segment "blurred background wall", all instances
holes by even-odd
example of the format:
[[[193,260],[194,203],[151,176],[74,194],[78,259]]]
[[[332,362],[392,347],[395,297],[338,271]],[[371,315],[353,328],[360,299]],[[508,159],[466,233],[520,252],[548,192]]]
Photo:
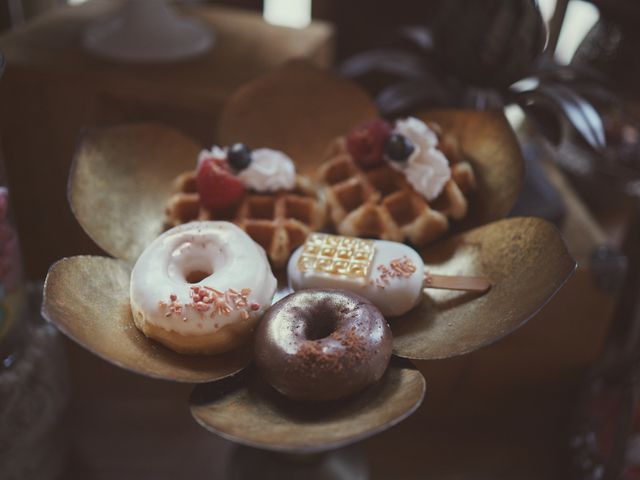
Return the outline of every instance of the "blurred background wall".
[[[306,17],[329,20],[336,25],[337,40],[336,47],[336,59],[340,60],[362,50],[372,48],[384,43],[388,36],[397,26],[429,22],[434,16],[442,0],[404,0],[384,1],[352,0],[346,1],[330,0],[180,0],[175,3],[191,4],[204,3],[220,4],[234,7],[273,13],[272,17],[266,16],[267,20],[297,26],[304,26],[304,21],[299,22]],[[599,17],[598,10],[591,3],[581,0],[538,0],[546,21],[550,21],[557,6],[567,5],[556,53],[556,57],[563,63],[568,63],[580,42],[597,21]],[[60,5],[83,3],[90,0],[0,0],[0,31],[19,25]],[[366,23],[363,19],[366,11]]]

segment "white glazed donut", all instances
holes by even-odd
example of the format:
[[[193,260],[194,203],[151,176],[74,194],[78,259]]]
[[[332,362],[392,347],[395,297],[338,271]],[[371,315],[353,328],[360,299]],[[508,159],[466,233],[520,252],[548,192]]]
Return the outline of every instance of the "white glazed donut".
[[[135,325],[146,335],[181,353],[219,353],[230,350],[245,341],[264,312],[271,305],[277,282],[271,270],[264,250],[237,226],[228,222],[209,221],[187,223],[164,232],[147,247],[138,259],[132,271],[130,287],[130,300]]]

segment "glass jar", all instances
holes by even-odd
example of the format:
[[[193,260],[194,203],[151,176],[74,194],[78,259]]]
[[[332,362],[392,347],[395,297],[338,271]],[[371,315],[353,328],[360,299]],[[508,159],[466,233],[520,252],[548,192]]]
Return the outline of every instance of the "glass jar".
[[[50,325],[43,322],[40,316],[41,294],[41,284],[32,284],[28,287],[23,274],[22,262],[17,233],[11,214],[11,194],[5,173],[0,141],[0,479],[7,480],[35,479],[52,480],[59,477],[65,466],[67,442],[62,420],[69,396],[69,381],[62,344],[57,331]],[[0,75],[2,74],[3,60],[0,54]]]
[[[15,362],[23,346],[26,328],[27,304],[27,297],[23,273],[18,237],[11,215],[11,198],[2,157],[2,148],[0,143],[0,371],[11,367]],[[0,76],[4,65],[0,56]]]

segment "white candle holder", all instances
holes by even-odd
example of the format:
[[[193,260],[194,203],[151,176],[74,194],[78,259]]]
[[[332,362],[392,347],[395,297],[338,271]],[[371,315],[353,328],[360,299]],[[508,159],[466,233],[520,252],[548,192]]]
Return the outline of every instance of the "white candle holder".
[[[214,42],[213,32],[197,19],[179,16],[169,4],[167,0],[126,0],[113,16],[90,25],[84,32],[83,45],[86,50],[95,55],[119,61],[132,62],[167,62],[191,58],[202,54],[211,48]]]

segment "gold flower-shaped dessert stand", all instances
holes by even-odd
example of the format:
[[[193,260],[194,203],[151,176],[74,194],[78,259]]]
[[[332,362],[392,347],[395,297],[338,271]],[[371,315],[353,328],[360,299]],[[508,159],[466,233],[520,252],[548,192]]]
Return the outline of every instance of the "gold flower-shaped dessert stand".
[[[175,130],[156,124],[138,124],[86,131],[81,139],[69,178],[69,200],[75,216],[92,239],[112,257],[79,256],[63,259],[52,266],[46,281],[43,315],[72,339],[108,361],[145,376],[197,384],[190,401],[193,417],[206,428],[240,444],[284,452],[319,452],[350,444],[382,431],[404,419],[419,407],[425,394],[425,378],[409,361],[439,359],[466,354],[500,339],[525,323],[553,296],[573,272],[576,266],[554,226],[538,218],[505,218],[518,195],[523,179],[523,161],[515,135],[501,112],[433,111],[415,113],[420,118],[437,121],[445,130],[454,134],[473,166],[479,184],[470,201],[470,213],[446,238],[419,251],[432,273],[455,275],[488,275],[494,286],[485,295],[446,291],[429,291],[415,310],[391,321],[395,357],[382,381],[353,397],[324,405],[307,405],[285,399],[266,385],[250,363],[251,347],[216,356],[183,356],[170,351],[146,338],[133,324],[129,303],[129,278],[132,265],[146,245],[163,230],[164,206],[171,194],[171,184],[178,174],[193,167],[201,146]],[[313,174],[331,140],[361,122],[378,115],[370,98],[357,86],[303,63],[295,62],[241,87],[230,99],[219,121],[218,145],[241,141],[255,147],[267,146],[285,151],[293,158],[300,173]],[[277,297],[289,292],[283,282]]]

